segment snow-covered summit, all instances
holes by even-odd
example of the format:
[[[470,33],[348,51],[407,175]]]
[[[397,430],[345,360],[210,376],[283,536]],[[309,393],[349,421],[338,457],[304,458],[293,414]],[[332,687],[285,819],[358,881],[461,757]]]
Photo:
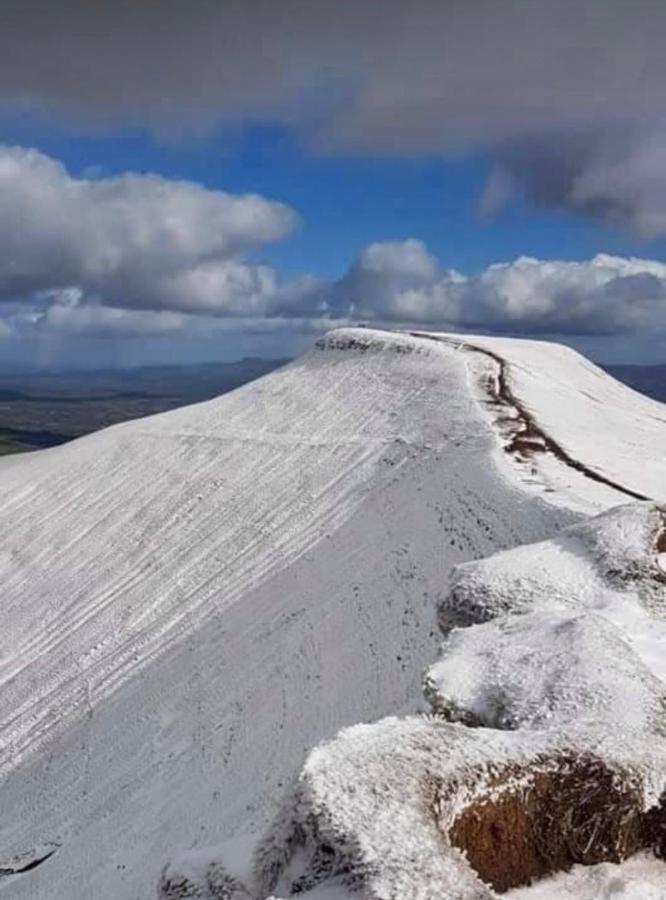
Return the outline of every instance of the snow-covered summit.
[[[662,407],[634,394],[570,352],[536,343],[347,329],[332,333],[303,358],[239,390],[209,402],[114,427],[61,447],[0,461],[0,562],[3,626],[0,636],[0,764],[3,808],[13,811],[0,822],[0,870],[25,860],[26,872],[2,880],[4,896],[76,900],[151,897],[165,861],[181,853],[263,830],[308,748],[345,726],[420,707],[421,674],[437,655],[435,610],[447,594],[450,567],[526,543],[545,540],[566,526],[639,495],[658,499],[665,480],[663,454],[666,420]],[[558,409],[563,397],[576,418],[573,427]]]

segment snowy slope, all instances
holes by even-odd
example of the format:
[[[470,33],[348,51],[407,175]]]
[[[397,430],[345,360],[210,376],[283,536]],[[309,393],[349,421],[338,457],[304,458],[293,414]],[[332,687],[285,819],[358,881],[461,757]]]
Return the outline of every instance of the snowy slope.
[[[506,417],[513,417],[518,431],[525,428],[525,417],[532,420],[550,444],[546,452],[532,454],[530,459],[539,469],[539,482],[551,485],[569,507],[579,504],[583,495],[598,511],[624,498],[666,500],[666,453],[663,442],[666,425],[666,407],[619,382],[572,349],[558,344],[538,341],[466,336],[462,345],[459,336],[439,335],[439,339],[449,342],[476,357],[473,365],[486,375],[478,379],[481,396],[494,401],[495,415],[500,431],[510,434],[514,429]],[[527,438],[540,442],[538,434]]]
[[[666,451],[663,443],[666,414],[664,405],[635,391],[610,376],[569,347],[545,342],[474,338],[469,343],[508,359],[508,374],[512,389],[524,408],[533,414],[546,433],[555,437],[558,443],[570,456],[607,480],[623,487],[628,496],[666,501]]]
[[[0,870],[20,867],[56,849],[46,862],[22,874],[0,877],[2,896],[75,900],[153,897],[163,863],[180,853],[262,829],[275,812],[283,787],[299,768],[307,748],[344,726],[420,706],[420,675],[436,654],[435,608],[445,594],[451,565],[548,536],[585,515],[625,501],[626,490],[656,498],[665,480],[663,454],[666,420],[662,408],[595,374],[582,358],[515,341],[488,342],[507,365],[514,391],[572,455],[580,452],[584,465],[575,469],[552,453],[521,455],[506,450],[506,424],[483,387],[499,362],[450,340],[351,330],[334,333],[304,359],[220,399],[112,428],[62,447],[0,461],[0,565],[3,623],[0,633],[0,801]],[[579,421],[594,421],[600,439],[581,442],[556,410],[568,389]],[[606,396],[611,413],[607,427],[595,411]],[[584,466],[607,473],[607,483],[589,478]]]

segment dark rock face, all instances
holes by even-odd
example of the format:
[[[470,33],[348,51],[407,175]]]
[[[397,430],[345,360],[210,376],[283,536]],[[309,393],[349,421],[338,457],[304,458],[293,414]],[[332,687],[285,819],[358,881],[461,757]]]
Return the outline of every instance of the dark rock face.
[[[528,767],[510,766],[488,780],[475,797],[455,820],[448,833],[451,844],[464,852],[470,864],[483,880],[499,892],[530,883],[534,879],[571,868],[575,864],[592,865],[604,862],[619,863],[636,852],[663,842],[666,819],[663,807],[646,814],[642,811],[641,794],[629,773],[619,773],[592,755],[563,754],[538,759]]]

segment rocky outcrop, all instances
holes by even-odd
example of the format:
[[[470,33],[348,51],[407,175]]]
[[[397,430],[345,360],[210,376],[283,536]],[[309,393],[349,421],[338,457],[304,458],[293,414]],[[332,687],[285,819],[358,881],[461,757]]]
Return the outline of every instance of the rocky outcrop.
[[[481,900],[571,865],[623,860],[641,848],[663,855],[666,848],[666,767],[664,682],[652,665],[645,635],[662,627],[666,605],[666,584],[660,564],[664,511],[651,503],[624,506],[566,531],[552,541],[523,547],[460,567],[439,612],[445,635],[440,660],[426,673],[425,691],[435,715],[352,727],[312,752],[276,823],[255,854],[256,896],[292,896],[334,878],[376,900]]]

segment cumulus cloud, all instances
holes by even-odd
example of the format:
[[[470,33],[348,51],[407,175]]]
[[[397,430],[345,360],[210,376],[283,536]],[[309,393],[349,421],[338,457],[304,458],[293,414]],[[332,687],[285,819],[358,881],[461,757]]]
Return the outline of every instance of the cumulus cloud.
[[[269,242],[285,238],[297,224],[297,216],[290,208],[254,195],[234,196],[189,182],[169,180],[156,175],[127,174],[94,180],[73,178],[59,162],[34,150],[0,146],[0,242],[4,250],[0,258],[0,301],[71,297],[74,290],[79,310],[84,305],[224,315],[277,314],[288,310],[290,302],[299,303],[310,288],[310,281],[285,287],[271,268],[247,262],[245,255]],[[54,308],[74,308],[61,301]]]
[[[377,242],[363,248],[340,279],[326,283],[307,275],[284,283],[273,269],[243,260],[240,250],[287,232],[294,214],[258,198],[238,198],[152,177],[126,176],[105,183],[74,180],[51,159],[14,150],[0,153],[0,186],[8,169],[16,175],[12,204],[2,205],[0,236],[9,249],[0,264],[0,329],[5,336],[44,333],[96,336],[161,335],[192,332],[196,320],[219,333],[229,329],[259,332],[289,328],[303,333],[357,320],[391,325],[538,335],[610,336],[666,333],[666,263],[602,255],[580,262],[520,258],[468,275],[443,267],[420,240]]]
[[[356,315],[362,318],[387,318],[399,319],[410,318],[402,314],[408,297],[413,294],[424,294],[441,277],[437,261],[428,251],[423,243],[413,238],[403,241],[372,243],[362,250],[344,277],[327,291],[327,307],[334,315]]]
[[[380,7],[370,0],[341,4],[335,0],[246,0],[136,3],[131,0],[5,0],[0,38],[0,102],[10,109],[63,118],[82,127],[146,126],[162,134],[261,120],[292,125],[319,149],[388,153],[456,152],[480,148],[495,158],[530,199],[629,226],[648,236],[666,233],[666,197],[651,187],[666,145],[666,64],[662,36],[666,27],[666,5],[659,0],[607,0],[580,4],[579,0],[412,0],[384,0]],[[494,174],[486,198],[490,213],[507,194]]]
[[[329,305],[336,315],[355,316],[361,319],[413,324],[431,327],[538,335],[615,335],[666,331],[666,263],[601,255],[584,262],[546,261],[524,257],[511,262],[495,264],[472,276],[441,268],[422,243],[412,239],[404,242],[373,244],[362,252],[343,278],[329,288]]]
[[[599,335],[644,334],[666,331],[666,263],[601,255],[583,263],[520,258],[468,276],[446,268],[416,239],[373,243],[363,248],[340,279],[327,284],[307,274],[284,282],[273,268],[252,261],[251,254],[268,242],[287,237],[298,222],[294,211],[258,196],[234,196],[190,183],[148,175],[127,174],[108,178],[73,178],[60,163],[32,149],[0,147],[0,332],[4,338],[46,333],[76,336],[159,336],[192,332],[194,322],[237,320],[257,332],[291,321],[293,330],[316,329],[343,322],[365,320],[380,323],[541,335]],[[576,203],[598,203],[608,184],[627,198],[615,213],[628,215],[638,193],[645,215],[637,225],[649,231],[666,225],[660,217],[659,153],[655,150],[644,168],[653,175],[654,191],[645,192],[634,176],[640,161],[620,175],[610,160],[575,182]],[[501,179],[487,201],[490,208],[508,187]]]

